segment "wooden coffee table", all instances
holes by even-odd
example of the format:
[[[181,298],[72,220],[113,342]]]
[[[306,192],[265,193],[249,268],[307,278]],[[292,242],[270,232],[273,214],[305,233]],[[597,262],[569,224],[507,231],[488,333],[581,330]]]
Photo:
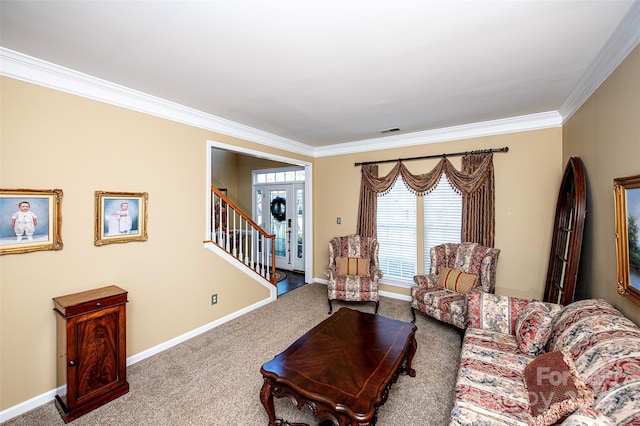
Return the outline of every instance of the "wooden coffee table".
[[[303,425],[298,423],[291,424],[275,416],[273,397],[289,397],[299,410],[305,405],[311,408],[315,418],[342,426],[351,425],[375,425],[379,406],[386,401],[391,384],[396,381],[400,373],[415,377],[415,370],[410,366],[417,347],[415,336],[416,326],[410,323],[361,312],[344,307],[295,341],[290,347],[262,366],[261,371],[265,381],[260,393],[261,401],[269,416],[269,425]]]

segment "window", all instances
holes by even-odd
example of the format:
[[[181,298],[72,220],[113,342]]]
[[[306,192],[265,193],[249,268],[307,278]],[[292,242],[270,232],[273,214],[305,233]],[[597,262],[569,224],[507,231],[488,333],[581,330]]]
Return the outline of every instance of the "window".
[[[388,194],[377,198],[377,236],[380,247],[379,255],[380,267],[384,274],[383,281],[411,284],[420,262],[425,274],[430,272],[430,247],[446,242],[461,242],[462,197],[450,185],[444,174],[434,189],[423,197],[418,197],[407,189],[403,181],[399,177]],[[424,235],[417,236],[417,224],[420,220],[424,225]],[[424,259],[418,259],[417,249],[419,245],[424,248]],[[420,209],[416,208],[420,204]]]
[[[409,191],[401,179],[397,179],[389,193],[377,198],[377,238],[380,246],[379,255],[380,267],[387,281],[411,282],[417,270],[416,208],[416,196]]]
[[[462,196],[456,192],[447,180],[446,175],[443,174],[440,180],[434,189],[423,197],[424,213],[424,273],[430,273],[430,248],[437,245],[448,242],[457,243],[461,242],[462,216]]]
[[[305,169],[294,168],[296,169],[282,170],[269,170],[265,171],[263,170],[253,171],[253,180],[254,184],[276,183],[305,182]]]

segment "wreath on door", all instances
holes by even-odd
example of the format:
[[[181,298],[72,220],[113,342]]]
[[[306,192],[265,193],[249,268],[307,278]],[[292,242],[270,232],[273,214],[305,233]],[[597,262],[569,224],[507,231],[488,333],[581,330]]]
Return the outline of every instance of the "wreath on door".
[[[270,207],[270,211],[273,217],[279,222],[285,221],[286,215],[286,200],[280,196],[276,196],[271,202]]]

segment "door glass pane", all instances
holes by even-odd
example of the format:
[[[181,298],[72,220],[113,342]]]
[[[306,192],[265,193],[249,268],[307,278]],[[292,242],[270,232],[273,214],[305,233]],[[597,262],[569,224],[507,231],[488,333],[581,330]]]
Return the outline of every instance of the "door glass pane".
[[[256,193],[256,198],[255,205],[256,209],[255,216],[255,220],[258,225],[261,226],[263,225],[262,210],[263,194],[262,190],[257,190]]]
[[[286,236],[287,238],[286,225],[286,190],[272,190],[270,193],[271,207],[270,211],[271,223],[271,233],[275,235],[275,255],[278,257],[286,257],[287,245]],[[273,214],[274,210],[277,210],[278,215],[282,214],[282,221],[279,221]]]
[[[303,220],[304,216],[303,207],[303,189],[296,189],[296,233],[297,231],[296,240],[296,256],[299,260],[303,258]]]

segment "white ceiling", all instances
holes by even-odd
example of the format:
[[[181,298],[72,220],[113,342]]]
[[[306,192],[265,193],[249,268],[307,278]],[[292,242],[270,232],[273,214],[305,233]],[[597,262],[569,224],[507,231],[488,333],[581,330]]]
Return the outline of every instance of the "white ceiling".
[[[629,10],[637,10],[637,0],[561,1],[428,1],[287,1],[0,1],[0,43],[2,47],[312,147],[318,147],[383,137],[379,130],[401,128],[397,135],[561,110]]]

